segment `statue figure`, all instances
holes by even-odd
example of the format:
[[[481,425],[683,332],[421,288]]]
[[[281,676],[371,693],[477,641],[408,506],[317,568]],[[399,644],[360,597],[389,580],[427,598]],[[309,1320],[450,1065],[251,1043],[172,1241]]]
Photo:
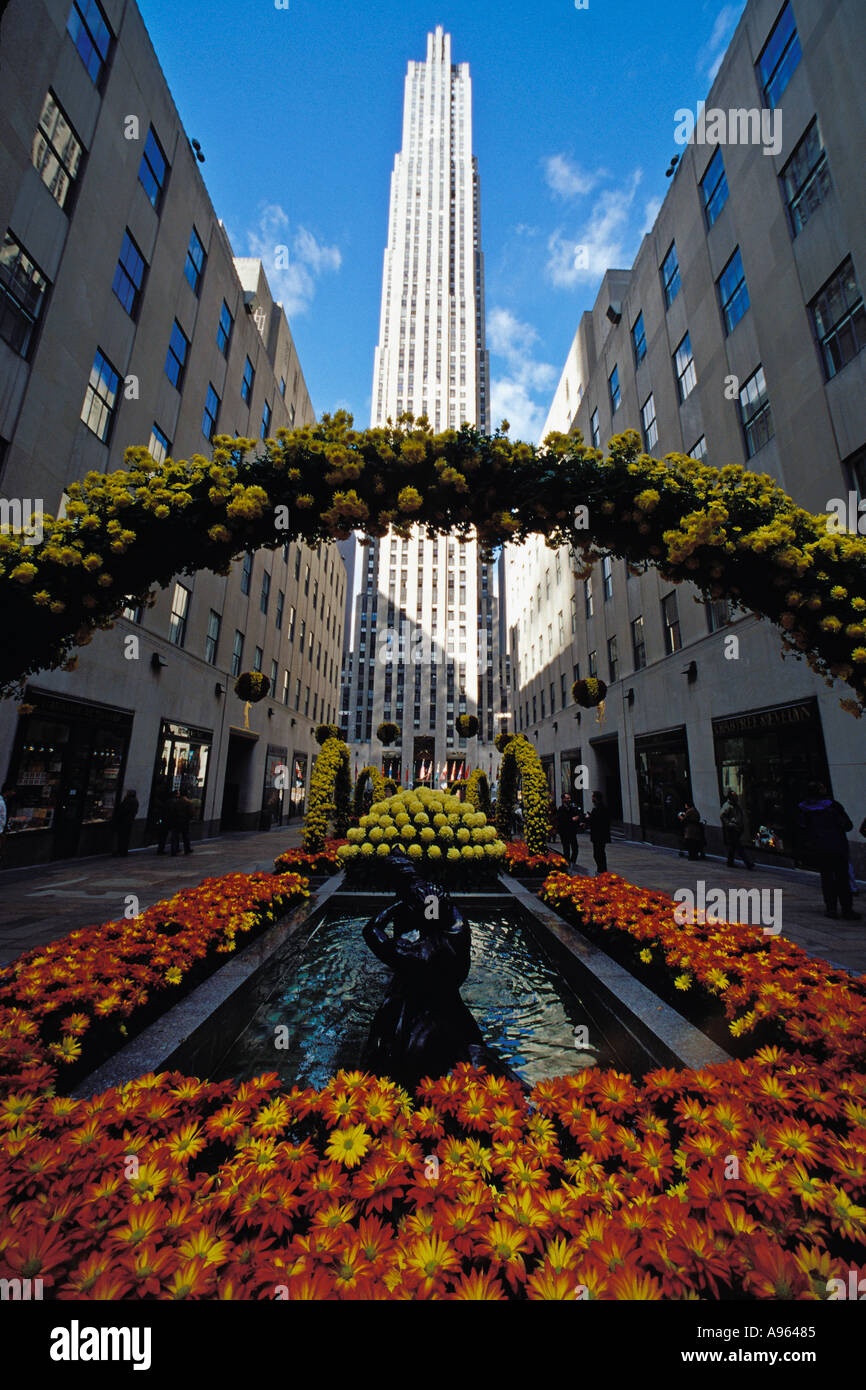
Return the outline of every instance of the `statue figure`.
[[[471,966],[471,929],[444,888],[421,878],[407,855],[397,848],[388,859],[398,899],[369,921],[363,929],[364,941],[377,957],[394,971],[389,990],[374,1019],[362,1064],[367,1070],[389,1077],[412,1092],[423,1077],[444,1075],[462,1060],[514,1078],[515,1074],[484,1043],[478,1024],[459,994]]]

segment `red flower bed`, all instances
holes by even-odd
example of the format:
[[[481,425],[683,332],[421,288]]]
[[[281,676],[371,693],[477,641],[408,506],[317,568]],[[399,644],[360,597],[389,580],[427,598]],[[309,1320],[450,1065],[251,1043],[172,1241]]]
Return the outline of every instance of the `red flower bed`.
[[[274,860],[274,874],[281,874],[291,872],[309,875],[331,875],[342,871],[345,867],[342,860],[337,857],[337,849],[348,841],[344,838],[334,838],[326,841],[322,850],[318,852],[298,848],[285,851]]]
[[[712,920],[681,924],[674,920],[674,902],[667,895],[638,888],[611,874],[582,880],[556,873],[546,880],[539,897],[563,916],[602,940],[601,945],[626,947],[616,952],[639,976],[659,967],[683,1000],[698,995],[702,1005],[723,1013],[733,1038],[747,1038],[759,1024],[769,1025],[780,1045],[792,1045],[822,1060],[836,1059],[838,1065],[850,1068],[866,1059],[866,976],[855,979],[779,936],[765,935],[760,927]]]
[[[622,1074],[592,1070],[540,1084],[527,1100],[514,1084],[461,1065],[450,1077],[421,1084],[415,1106],[393,1084],[356,1073],[338,1073],[324,1090],[281,1093],[274,1074],[241,1084],[208,1084],[175,1074],[147,1077],[84,1102],[19,1091],[0,1105],[4,1222],[0,1236],[0,1271],[8,1277],[43,1278],[45,1298],[535,1299],[827,1298],[829,1280],[862,1268],[866,1254],[866,1080],[767,1048],[750,1060],[692,1072],[656,1071],[639,1084]]]
[[[124,1043],[131,1029],[137,1029],[172,1005],[180,995],[199,982],[237,948],[237,937],[266,927],[296,901],[308,896],[306,880],[296,875],[234,874],[205,881],[145,910],[139,916],[82,929],[30,951],[0,969],[0,1094],[16,1085],[43,1090],[61,1084],[68,1086]]]
[[[510,841],[506,843],[505,864],[505,872],[515,876],[530,876],[546,874],[567,869],[567,862],[564,857],[556,852],[538,854],[530,852],[524,841]]]

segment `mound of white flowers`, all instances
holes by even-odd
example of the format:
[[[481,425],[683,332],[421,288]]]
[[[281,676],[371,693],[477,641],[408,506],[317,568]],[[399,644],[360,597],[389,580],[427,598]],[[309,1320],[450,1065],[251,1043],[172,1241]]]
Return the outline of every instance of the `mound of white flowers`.
[[[453,796],[426,788],[407,790],[372,805],[368,814],[362,816],[357,827],[348,830],[348,842],[337,851],[348,871],[360,867],[362,863],[386,858],[397,845],[427,870],[455,868],[487,868],[496,871],[505,854],[505,846],[484,814]]]

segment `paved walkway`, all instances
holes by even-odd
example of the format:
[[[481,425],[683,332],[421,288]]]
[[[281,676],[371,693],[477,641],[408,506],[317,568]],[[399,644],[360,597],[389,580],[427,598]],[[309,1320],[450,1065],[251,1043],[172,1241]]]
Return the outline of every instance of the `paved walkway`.
[[[237,871],[270,871],[277,854],[300,843],[301,825],[297,823],[267,832],[229,834],[195,843],[192,856],[157,856],[153,847],[131,853],[126,860],[107,857],[72,861],[0,873],[0,963],[6,963],[24,951],[76,929],[123,916],[128,894],[137,897],[139,910],[206,877]],[[673,894],[682,887],[697,892],[699,879],[709,889],[767,889],[782,896],[765,899],[768,906],[782,908],[782,934],[809,952],[855,973],[866,973],[866,888],[853,903],[865,914],[862,922],[833,921],[825,919],[817,874],[760,865],[750,874],[739,865],[731,871],[721,859],[690,862],[674,850],[616,839],[608,851],[608,868],[634,883]],[[584,835],[579,840],[579,864],[583,871],[593,869],[589,842]]]

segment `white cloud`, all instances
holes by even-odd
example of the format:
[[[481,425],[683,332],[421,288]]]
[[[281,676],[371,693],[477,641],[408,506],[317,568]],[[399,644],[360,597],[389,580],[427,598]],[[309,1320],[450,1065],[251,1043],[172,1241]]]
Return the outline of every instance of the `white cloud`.
[[[566,200],[587,194],[597,185],[599,173],[589,173],[583,170],[565,155],[555,154],[542,160],[545,174],[545,179],[550,189],[561,198]]]
[[[661,208],[662,204],[662,199],[658,197],[652,197],[646,202],[644,212],[644,224],[640,231],[642,235],[647,233],[651,230]]]
[[[487,317],[487,336],[491,354],[504,360],[506,369],[500,374],[493,370],[491,392],[491,416],[494,427],[506,418],[511,426],[511,438],[537,441],[546,418],[549,401],[558,376],[553,365],[535,359],[534,348],[539,335],[532,325],[520,320],[507,308],[494,308]],[[534,394],[545,392],[543,404],[533,399]]]
[[[597,282],[607,269],[630,262],[624,250],[635,198],[642,175],[641,169],[636,169],[624,188],[608,190],[600,194],[587,223],[577,234],[567,237],[561,227],[554,231],[548,241],[547,274],[555,286],[562,288],[574,288],[580,281]]]
[[[721,65],[726,49],[736,27],[744,6],[743,0],[739,4],[724,4],[716,18],[711,35],[706,44],[699,51],[696,68],[699,75],[705,74],[711,83],[714,79]]]
[[[247,235],[250,256],[261,258],[274,298],[282,303],[288,317],[305,313],[310,307],[316,291],[316,281],[325,273],[338,271],[343,263],[338,246],[321,243],[309,229],[299,225],[292,233],[289,216],[279,204],[270,204],[263,207],[258,224]]]

